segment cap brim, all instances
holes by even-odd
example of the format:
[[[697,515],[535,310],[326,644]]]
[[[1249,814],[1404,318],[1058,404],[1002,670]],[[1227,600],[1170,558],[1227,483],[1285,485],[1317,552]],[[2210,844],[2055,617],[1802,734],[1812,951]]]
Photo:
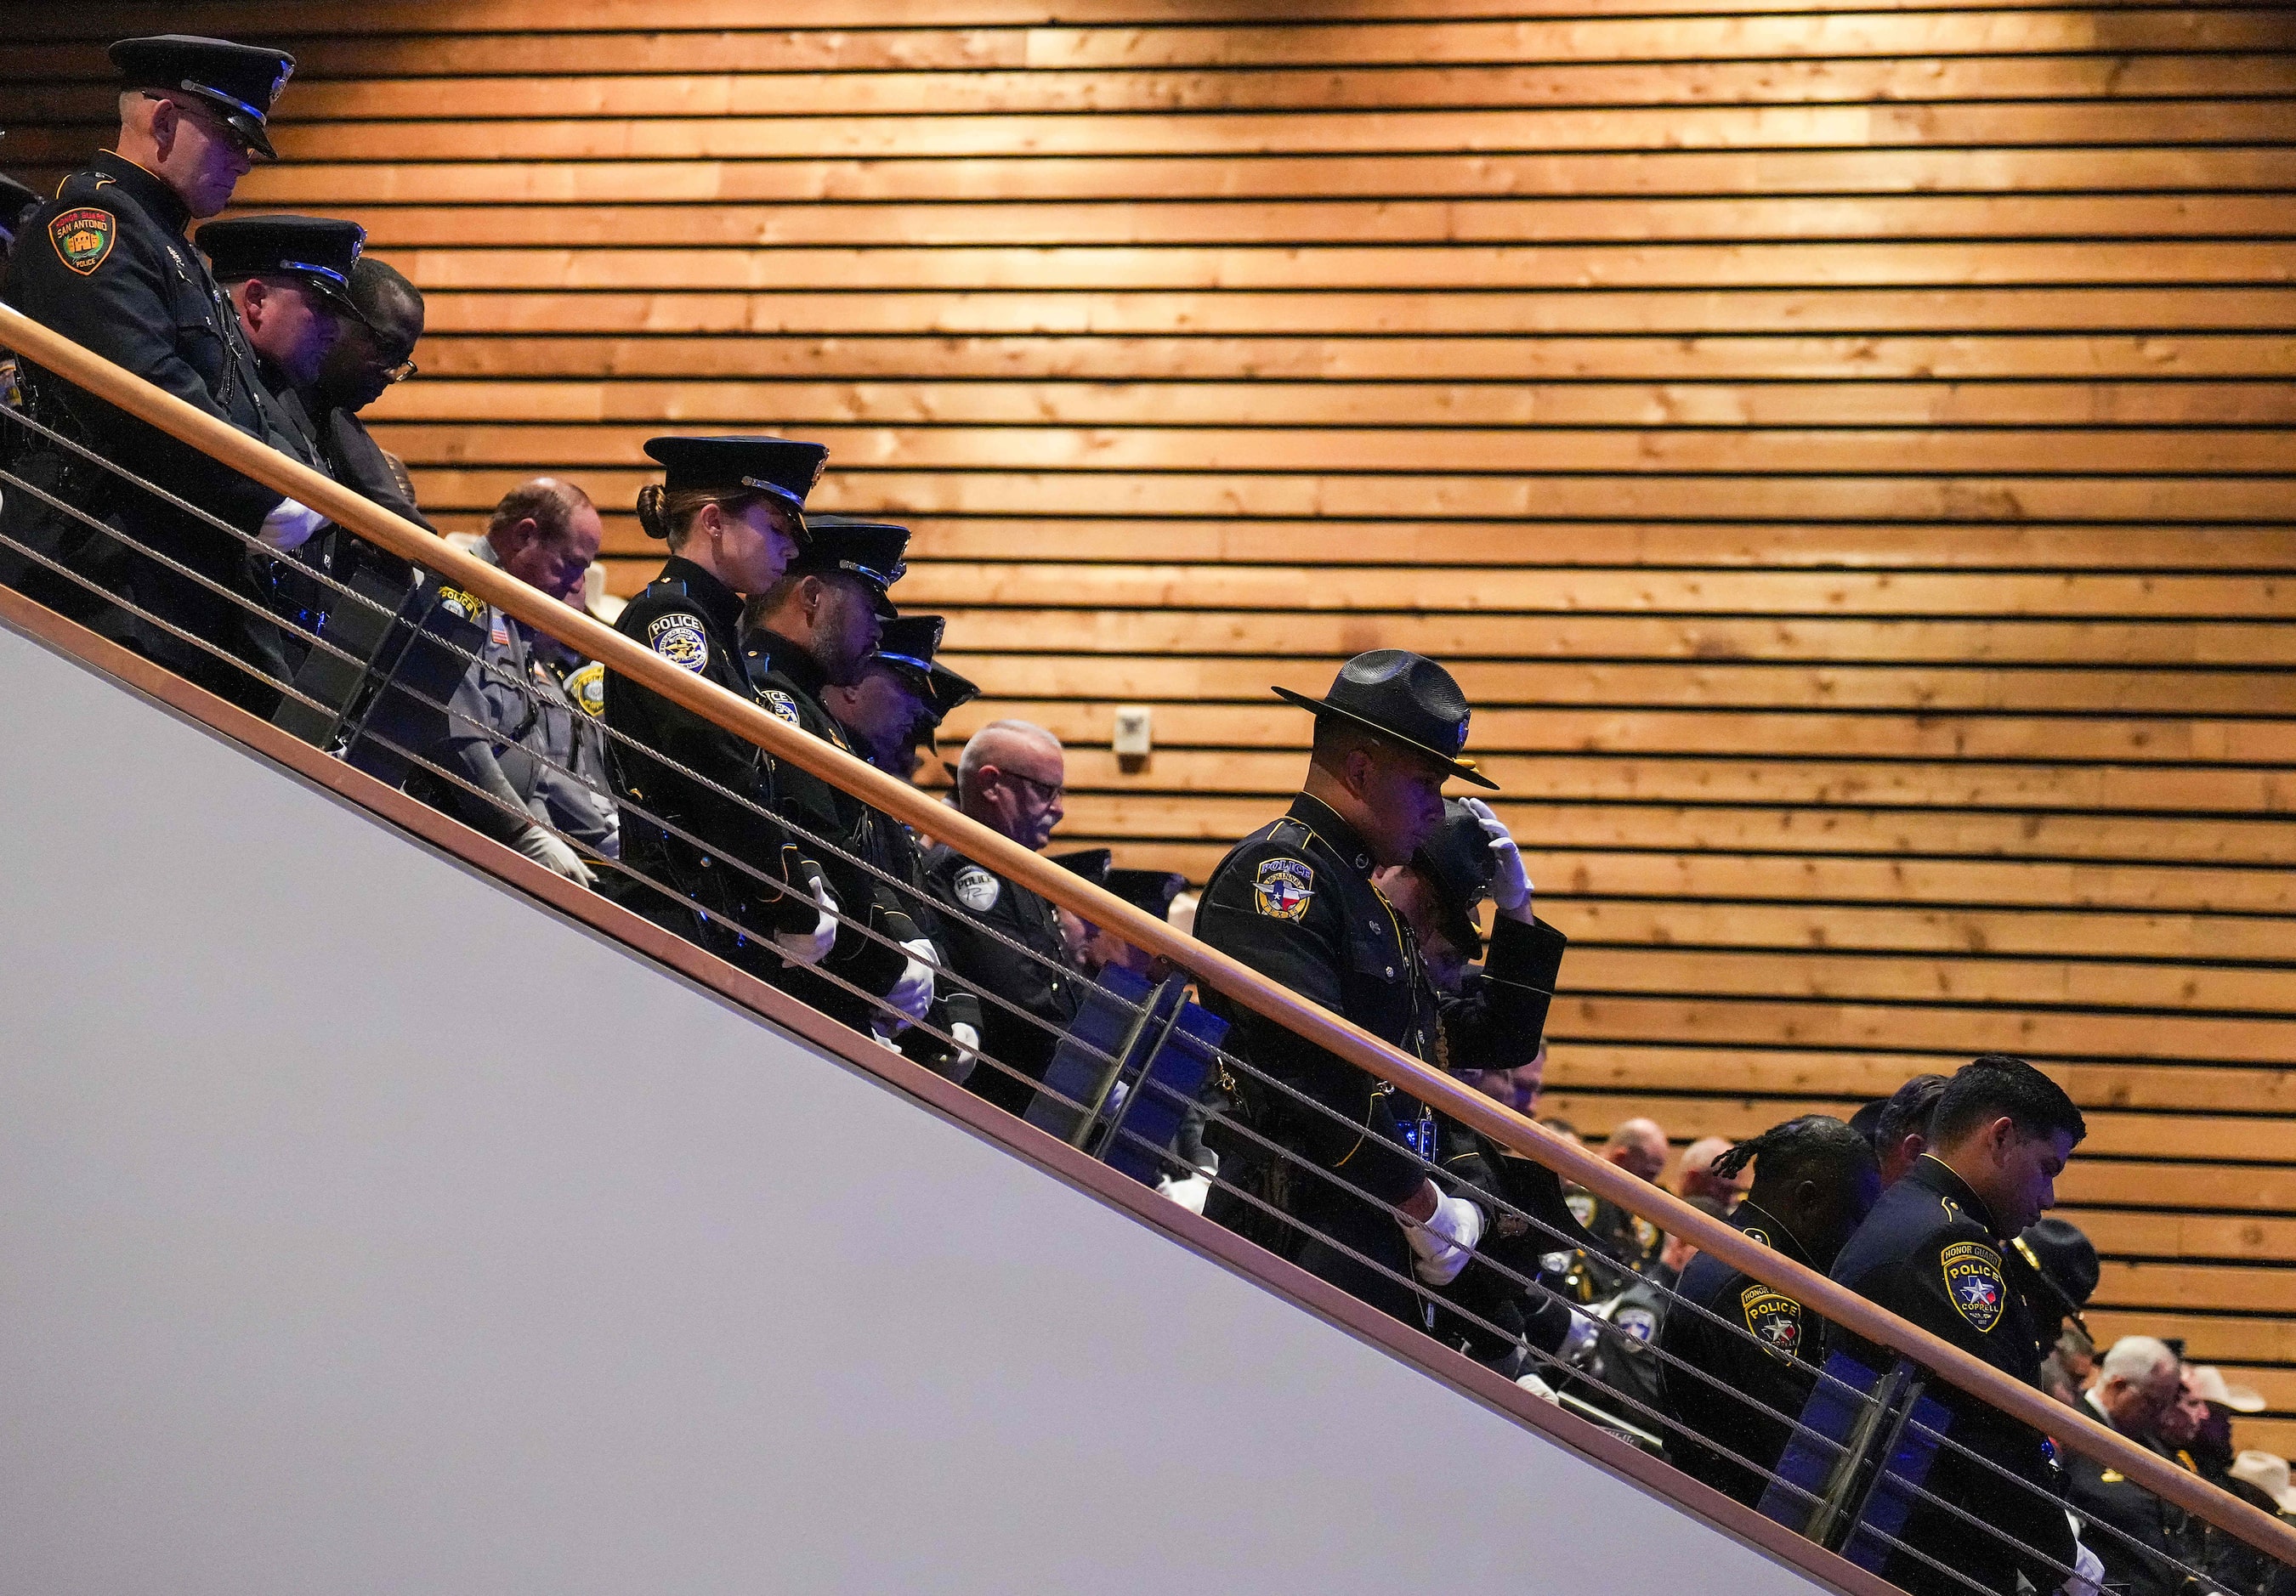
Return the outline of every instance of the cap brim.
[[[1280,698],[1315,715],[1333,715],[1359,725],[1394,744],[1418,752],[1445,767],[1451,775],[1488,790],[1499,790],[1497,783],[1481,773],[1472,762],[1443,753],[1433,748],[1404,736],[1355,712],[1277,685],[1271,690]]]
[[[178,91],[193,94],[215,108],[224,120],[245,139],[253,151],[266,160],[275,161],[278,158],[265,125],[250,117],[235,104],[194,88]]]
[[[899,612],[885,590],[873,587],[871,588],[875,613],[882,619],[889,620],[898,618]]]

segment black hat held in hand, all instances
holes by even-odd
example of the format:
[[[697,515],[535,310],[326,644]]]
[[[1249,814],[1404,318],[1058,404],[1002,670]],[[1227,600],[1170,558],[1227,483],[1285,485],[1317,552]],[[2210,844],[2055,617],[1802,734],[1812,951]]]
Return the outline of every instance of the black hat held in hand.
[[[267,135],[267,117],[295,67],[295,58],[287,52],[198,36],[165,35],[119,40],[110,47],[109,55],[127,88],[187,93],[209,103],[255,152],[269,160],[278,158]]]
[[[1423,656],[1400,650],[1379,650],[1360,654],[1343,666],[1326,697],[1320,701],[1279,686],[1273,690],[1279,697],[1319,716],[1337,715],[1447,765],[1451,773],[1484,788],[1496,790],[1497,784],[1481,774],[1472,761],[1464,758],[1470,709],[1455,680],[1443,667]]]
[[[1479,955],[1483,945],[1475,918],[1480,904],[1488,896],[1496,865],[1489,837],[1476,816],[1456,799],[1445,801],[1443,822],[1414,856],[1413,864],[1435,885],[1446,936],[1471,960]]]

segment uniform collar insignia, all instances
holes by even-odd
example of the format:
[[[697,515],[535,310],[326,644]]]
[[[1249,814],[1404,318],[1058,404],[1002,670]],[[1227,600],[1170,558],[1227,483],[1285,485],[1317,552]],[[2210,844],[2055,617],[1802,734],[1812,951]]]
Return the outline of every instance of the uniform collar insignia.
[[[1303,792],[1295,798],[1288,813],[1290,816],[1305,823],[1338,857],[1367,880],[1373,869],[1370,853],[1360,836],[1325,803]]]

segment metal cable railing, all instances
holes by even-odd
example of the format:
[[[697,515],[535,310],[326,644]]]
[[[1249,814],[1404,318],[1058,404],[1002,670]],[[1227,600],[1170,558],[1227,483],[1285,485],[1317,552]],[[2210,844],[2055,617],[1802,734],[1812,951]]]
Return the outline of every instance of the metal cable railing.
[[[1546,1133],[1518,1115],[1353,1027],[942,805],[653,655],[636,643],[132,378],[0,306],[0,342],[326,516],[369,543],[474,593],[509,615],[910,827],[1184,971],[1202,986],[1335,1052],[1462,1128],[1534,1161],[1718,1256],[1851,1334],[1887,1348],[2027,1424],[2039,1424],[2195,1517],[2270,1555],[2296,1565],[2296,1535],[2073,1412],[2061,1408],[1684,1203]],[[1295,1174],[1408,1224],[1408,1217],[1221,1106],[1183,1105],[1143,1062],[1131,1076],[1130,1041],[1115,1048],[1069,1033],[959,970],[937,949],[922,959],[942,989],[964,990],[1102,1066],[1108,1083],[1091,1101],[890,1005],[885,997],[824,968],[811,974],[896,1024],[1018,1081],[1079,1120],[1078,1138],[1130,1149],[1177,1177],[1199,1173],[1171,1144],[1142,1136],[1123,1119],[1136,1101],[1160,1096]],[[1640,1443],[1691,1437],[1808,1508],[1820,1494],[1773,1467],[1688,1430],[1672,1412],[1513,1331],[1443,1288],[1339,1242],[1223,1172],[1207,1182],[1281,1232],[1333,1247],[1421,1305],[1427,1323],[1467,1327],[1487,1345],[1513,1343],[1515,1362],[1600,1399],[1576,1403]],[[876,863],[848,839],[822,835],[648,748],[644,754],[868,880],[1046,970],[1072,978],[1078,972]],[[1590,1305],[1559,1293],[1545,1276],[1479,1250],[1468,1268],[1488,1272],[1524,1302],[1559,1305],[1596,1343],[1622,1337]],[[1204,1056],[1284,1108],[1360,1133],[1362,1127],[1227,1047],[1211,1044]],[[154,549],[136,549],[347,667],[368,662]],[[1569,1250],[1578,1240],[1499,1192],[1475,1188],[1472,1199]],[[1849,1450],[1841,1439],[1741,1392],[1730,1392],[1807,1445],[1839,1460]],[[103,538],[125,535],[13,472],[0,472],[9,493],[28,493]],[[387,733],[379,733],[399,757],[485,804],[502,800]],[[1100,986],[1095,994],[1139,1033],[1156,1021],[1161,991],[1144,999]],[[161,493],[125,468],[12,412],[1,414],[149,492]],[[1878,1413],[1881,1397],[1816,1368],[1810,1381],[1857,1413]],[[1911,1417],[1902,1426],[1939,1452],[2006,1473],[1942,1430]],[[902,947],[853,904],[838,904],[837,925],[890,954]],[[1722,1333],[1760,1345],[1746,1327],[1669,1291],[1668,1313],[1697,1314]],[[1636,1351],[1675,1377],[1724,1388],[1711,1374],[1653,1344]],[[255,559],[287,558],[184,501],[165,495],[177,510],[245,544]],[[389,618],[388,606],[308,567],[303,573],[345,603]],[[1998,1539],[2001,1532],[1915,1484],[1901,1493]],[[46,571],[94,592],[102,585],[64,562],[0,536]],[[130,612],[244,671],[246,661],[133,605]],[[1398,1150],[1443,1190],[1461,1189],[1428,1148]],[[700,847],[695,834],[626,798],[623,811]],[[668,900],[684,899],[673,884],[591,855],[598,867],[618,869]],[[433,693],[400,687],[447,720],[486,732]],[[1930,1565],[1928,1554],[1870,1525],[1857,1533]],[[769,892],[782,884],[735,857],[726,860]],[[440,638],[465,669],[486,664],[476,652]],[[2033,1568],[2057,1565],[2032,1546],[2010,1548]],[[771,945],[764,928],[727,923],[732,934]],[[2206,1572],[2177,1562],[2179,1572],[2212,1589]],[[291,682],[266,678],[269,686],[311,702]],[[617,728],[601,724],[606,739],[641,747]],[[1939,1576],[1985,1589],[1940,1564]]]

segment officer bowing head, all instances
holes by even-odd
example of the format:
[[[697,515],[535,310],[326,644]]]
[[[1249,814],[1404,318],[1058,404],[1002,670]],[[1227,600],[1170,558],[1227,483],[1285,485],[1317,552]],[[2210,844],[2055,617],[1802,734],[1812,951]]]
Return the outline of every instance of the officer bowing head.
[[[209,256],[215,278],[227,287],[250,343],[270,369],[266,377],[301,393],[313,389],[344,325],[360,322],[362,314],[349,294],[350,280],[365,239],[364,229],[348,221],[298,216],[269,215],[228,218],[200,228],[193,241]]]
[[[1373,866],[1404,865],[1443,822],[1442,784],[1456,776],[1489,789],[1496,786],[1462,757],[1467,740],[1469,708],[1454,678],[1437,662],[1405,651],[1382,650],[1360,654],[1342,667],[1328,693],[1321,700],[1278,686],[1276,695],[1315,714],[1315,730],[1306,791],[1346,822],[1366,847]]]
[[[646,453],[665,467],[665,481],[640,488],[635,509],[646,534],[667,543],[673,558],[703,571],[736,594],[763,593],[781,579],[809,537],[802,507],[827,458],[825,446],[767,436],[662,437],[648,440]]]
[[[377,400],[390,387],[416,374],[413,354],[425,327],[424,298],[403,274],[381,260],[362,255],[349,274],[349,295],[355,316],[347,320],[323,368],[317,389],[324,406],[356,413]]]
[[[589,567],[597,557],[603,540],[603,522],[589,495],[571,482],[543,476],[520,484],[506,494],[491,512],[484,538],[485,549],[507,573],[564,603],[578,606]]]
[[[1064,751],[1057,737],[1046,729],[1024,720],[1008,719],[993,722],[975,733],[964,749],[957,768],[956,805],[964,814],[1031,851],[1042,849],[1064,815],[1065,782]]]
[[[1731,1180],[1751,1168],[1753,1182],[1734,1216],[1742,1230],[1759,1231],[1766,1244],[1781,1246],[1780,1236],[1790,1238],[1797,1253],[1814,1268],[1826,1270],[1874,1203],[1882,1188],[1878,1163],[1870,1143],[1842,1120],[1820,1114],[1794,1118],[1734,1146],[1713,1159],[1710,1167],[1716,1175]]]
[[[2054,1181],[2086,1134],[2086,1120],[2063,1090],[2031,1064],[2007,1055],[1989,1054],[1976,1059],[1952,1077],[1938,1101],[1929,1126],[1929,1150],[1922,1156],[1948,1168],[1982,1204],[1995,1235],[2005,1238],[2022,1232],[2054,1205]]]
[[[934,661],[946,624],[943,617],[912,614],[884,620],[877,651],[865,659],[854,683],[825,688],[823,700],[865,758],[880,769],[907,782],[915,773],[921,744],[927,744],[949,709],[978,694],[979,689]]]
[[[784,655],[792,648],[810,658],[822,686],[850,686],[859,680],[865,663],[878,648],[883,623],[897,615],[887,591],[906,570],[901,560],[909,536],[906,528],[892,524],[832,516],[816,516],[809,520],[809,540],[778,582],[754,599],[744,618],[744,630],[764,632]]]
[[[267,132],[267,116],[294,68],[294,57],[285,52],[201,37],[169,35],[119,40],[109,51],[125,85],[119,102],[121,127],[116,152],[171,188],[193,218],[215,216],[228,205],[237,183],[259,159],[277,159]]]

